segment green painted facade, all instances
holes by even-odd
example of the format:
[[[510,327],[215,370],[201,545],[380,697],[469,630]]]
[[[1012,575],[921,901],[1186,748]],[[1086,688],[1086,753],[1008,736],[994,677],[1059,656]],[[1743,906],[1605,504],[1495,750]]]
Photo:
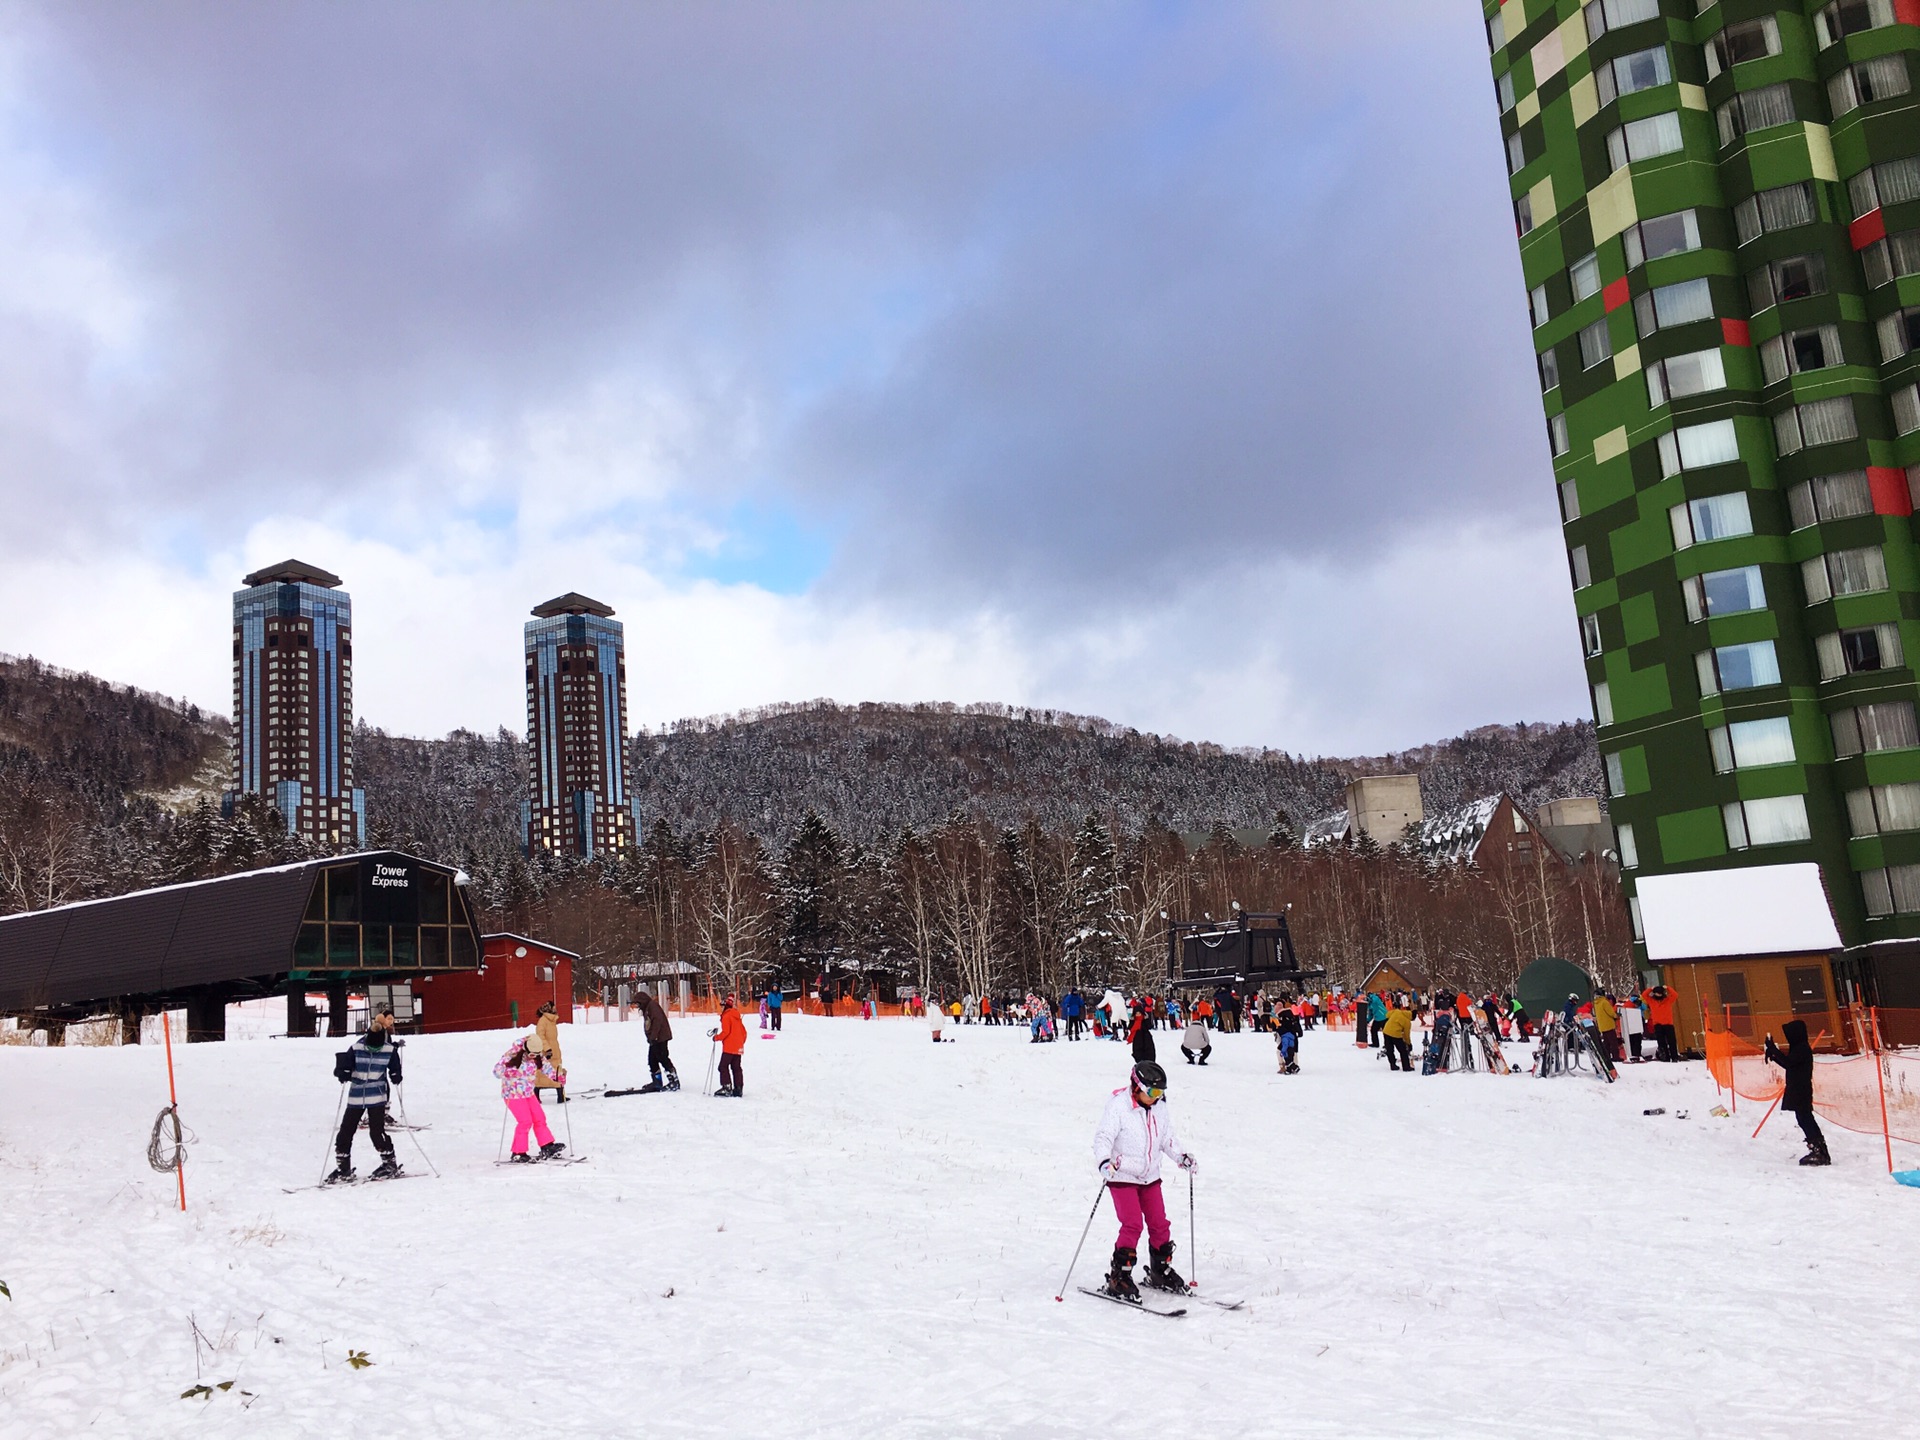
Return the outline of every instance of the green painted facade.
[[[1638,876],[1735,865],[1819,862],[1845,943],[1920,936],[1920,734],[1913,657],[1920,654],[1920,565],[1911,516],[1920,467],[1920,117],[1920,0],[1858,0],[1790,5],[1749,0],[1491,0],[1483,5],[1580,629],[1629,895]]]

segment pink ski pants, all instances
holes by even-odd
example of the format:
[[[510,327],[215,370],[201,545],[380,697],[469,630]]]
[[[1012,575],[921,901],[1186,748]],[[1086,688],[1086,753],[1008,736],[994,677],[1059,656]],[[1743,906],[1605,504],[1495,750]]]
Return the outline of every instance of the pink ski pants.
[[[1147,1185],[1111,1183],[1109,1189],[1120,1224],[1116,1245],[1121,1248],[1136,1248],[1144,1225],[1152,1246],[1162,1246],[1170,1240],[1171,1232],[1164,1205],[1161,1182],[1157,1180]]]
[[[550,1143],[553,1137],[544,1116],[544,1108],[536,1095],[506,1099],[505,1103],[516,1121],[511,1153],[526,1154],[529,1128],[542,1146]]]

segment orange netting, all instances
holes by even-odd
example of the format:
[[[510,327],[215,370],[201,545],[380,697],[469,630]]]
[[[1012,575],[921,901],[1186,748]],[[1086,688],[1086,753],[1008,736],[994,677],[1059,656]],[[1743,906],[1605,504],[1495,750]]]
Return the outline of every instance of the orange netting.
[[[1920,1037],[1920,1012],[1846,1008],[1804,1016],[1816,1055],[1813,1077],[1814,1112],[1823,1120],[1855,1132],[1920,1144],[1920,1051],[1894,1038]],[[1741,1099],[1762,1104],[1770,1111],[1784,1092],[1784,1072],[1764,1058],[1764,1036],[1777,1035],[1791,1015],[1708,1015],[1704,1039],[1708,1068],[1717,1086],[1732,1093],[1735,1111]],[[1838,1029],[1831,1023],[1837,1013]]]

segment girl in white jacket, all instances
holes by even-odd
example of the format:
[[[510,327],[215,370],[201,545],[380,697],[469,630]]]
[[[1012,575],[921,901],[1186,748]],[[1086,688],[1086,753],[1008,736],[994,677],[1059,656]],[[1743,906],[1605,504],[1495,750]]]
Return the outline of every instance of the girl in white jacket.
[[[1138,1302],[1140,1295],[1131,1273],[1137,1258],[1137,1243],[1144,1225],[1150,1241],[1150,1267],[1145,1281],[1154,1288],[1186,1293],[1187,1285],[1170,1264],[1174,1248],[1161,1190],[1161,1160],[1164,1155],[1189,1172],[1196,1168],[1195,1158],[1180,1147],[1164,1098],[1167,1084],[1165,1071],[1156,1063],[1142,1062],[1134,1066],[1128,1086],[1113,1092],[1096,1133],[1093,1153],[1113,1201],[1120,1226],[1105,1289],[1119,1298]]]

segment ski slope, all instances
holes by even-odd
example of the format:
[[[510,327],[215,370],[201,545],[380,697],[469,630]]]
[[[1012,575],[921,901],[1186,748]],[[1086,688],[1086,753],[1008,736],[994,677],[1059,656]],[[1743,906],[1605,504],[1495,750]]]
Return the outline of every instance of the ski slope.
[[[1197,1256],[1189,1249],[1186,1177],[1168,1179],[1182,1269],[1246,1308],[1158,1321],[1082,1295],[1052,1299],[1097,1188],[1089,1141],[1106,1094],[1126,1076],[1127,1052],[1106,1041],[1031,1046],[1020,1029],[963,1027],[938,1047],[915,1022],[792,1018],[778,1039],[750,1041],[743,1102],[701,1097],[705,1022],[677,1021],[683,1093],[581,1100],[548,1115],[589,1164],[498,1169],[502,1109],[490,1071],[506,1033],[410,1039],[405,1102],[441,1178],[287,1195],[320,1175],[337,1094],[328,1039],[176,1047],[182,1116],[192,1131],[185,1216],[144,1148],[167,1089],[161,1048],[1,1048],[0,1275],[0,1405],[17,1436],[473,1436],[509,1426],[549,1436],[1104,1436],[1160,1433],[1298,1436],[1885,1436],[1920,1434],[1920,1296],[1911,1282],[1920,1195],[1888,1181],[1879,1140],[1834,1133],[1832,1170],[1802,1170],[1792,1125],[1710,1117],[1716,1094],[1701,1065],[1628,1067],[1611,1089],[1589,1079],[1397,1076],[1338,1032],[1307,1035],[1301,1075],[1277,1078],[1265,1036],[1220,1036],[1207,1069],[1188,1068],[1164,1031],[1176,1122],[1197,1157]],[[565,1028],[573,1087],[645,1083],[640,1025]],[[1075,1280],[1096,1283],[1114,1228],[1104,1206]],[[208,1399],[179,1398],[192,1384],[227,1382]]]

